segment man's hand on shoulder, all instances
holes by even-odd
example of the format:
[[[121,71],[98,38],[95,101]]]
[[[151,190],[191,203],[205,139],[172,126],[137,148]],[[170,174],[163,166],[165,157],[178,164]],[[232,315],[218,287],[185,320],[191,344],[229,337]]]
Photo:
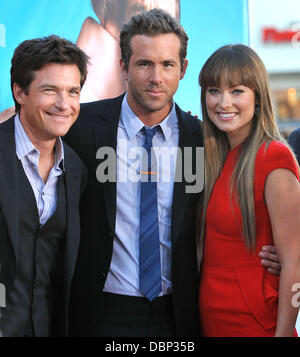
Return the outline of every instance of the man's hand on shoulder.
[[[274,275],[280,275],[281,267],[278,255],[277,256],[277,251],[275,246],[263,246],[261,251],[257,254],[261,259],[261,264],[266,268],[268,272]]]
[[[198,115],[193,115],[191,111],[187,111],[188,114],[193,116],[193,117],[198,119]]]

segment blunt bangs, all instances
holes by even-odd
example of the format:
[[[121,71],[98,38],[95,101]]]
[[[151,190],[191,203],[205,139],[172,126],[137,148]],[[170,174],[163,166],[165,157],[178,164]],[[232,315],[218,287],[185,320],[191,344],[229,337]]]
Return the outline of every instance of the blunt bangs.
[[[225,46],[213,54],[204,65],[199,76],[199,83],[203,91],[208,87],[213,86],[220,87],[221,83],[228,85],[229,87],[233,87],[237,85],[242,85],[256,90],[255,69],[255,63],[253,63],[252,56],[241,51],[239,49],[237,45],[233,46]]]

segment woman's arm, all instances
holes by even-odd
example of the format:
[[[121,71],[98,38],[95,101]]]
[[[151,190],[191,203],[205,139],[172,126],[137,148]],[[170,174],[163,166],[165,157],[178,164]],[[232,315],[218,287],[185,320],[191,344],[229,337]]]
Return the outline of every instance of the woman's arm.
[[[293,295],[296,293],[292,291],[293,284],[300,283],[300,185],[297,179],[293,173],[286,169],[276,169],[269,174],[266,180],[264,191],[265,198],[271,222],[274,242],[276,246],[281,264],[281,269],[279,289],[279,298],[277,324],[275,335],[276,337],[283,336],[292,336],[294,331],[296,321],[298,312],[298,308],[293,306],[292,301]]]

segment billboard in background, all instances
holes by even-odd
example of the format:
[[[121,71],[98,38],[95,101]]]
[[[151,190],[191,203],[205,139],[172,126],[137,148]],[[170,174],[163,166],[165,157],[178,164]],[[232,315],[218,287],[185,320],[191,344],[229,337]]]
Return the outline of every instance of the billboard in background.
[[[230,43],[241,43],[248,44],[248,0],[242,0],[114,0],[110,1],[113,11],[108,14],[101,12],[101,5],[105,0],[62,0],[58,1],[46,0],[0,1],[0,112],[13,105],[13,101],[10,88],[10,61],[14,50],[20,42],[29,39],[55,34],[77,43],[91,56],[92,62],[89,78],[82,94],[82,101],[96,100],[101,98],[115,96],[125,88],[118,78],[120,73],[118,65],[118,37],[119,29],[117,25],[128,20],[131,14],[141,10],[157,6],[166,8],[176,16],[180,16],[180,20],[189,35],[189,44],[187,57],[189,64],[186,75],[181,83],[175,99],[182,108],[190,111],[196,115],[200,115],[200,106],[198,80],[198,74],[204,62],[213,51],[222,45]]]

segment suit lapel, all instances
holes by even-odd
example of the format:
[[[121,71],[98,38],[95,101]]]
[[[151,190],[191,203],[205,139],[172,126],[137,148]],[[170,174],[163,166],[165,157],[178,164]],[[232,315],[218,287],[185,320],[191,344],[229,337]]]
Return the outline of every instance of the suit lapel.
[[[64,143],[65,171],[65,182],[67,215],[66,228],[65,255],[64,284],[65,293],[64,295],[66,305],[68,302],[71,282],[73,275],[79,247],[80,239],[80,229],[79,206],[80,194],[81,190],[80,185],[81,183],[79,165],[74,162],[73,155],[68,147]]]
[[[2,211],[7,226],[7,230],[10,238],[15,258],[17,259],[18,246],[19,232],[18,234],[19,222],[19,190],[18,181],[17,164],[16,149],[14,133],[14,116],[6,122],[0,125],[0,199],[0,208]]]
[[[190,121],[185,118],[185,113],[176,105],[179,127],[179,147],[181,151],[182,155],[182,160],[180,163],[180,156],[177,157],[177,161],[176,170],[179,174],[182,179],[178,182],[174,182],[173,202],[172,207],[172,225],[171,223],[173,248],[174,248],[176,242],[182,225],[182,221],[184,217],[185,207],[187,203],[188,194],[185,192],[186,188],[186,185],[191,185],[185,179],[184,167],[185,165],[184,148],[189,147],[194,147],[200,144],[196,142],[195,133],[196,129],[191,125]],[[195,156],[195,152],[196,151],[192,150],[193,156]],[[195,169],[193,166],[193,171]],[[194,163],[194,157],[193,160]]]
[[[109,147],[113,149],[116,154],[117,150],[117,134],[122,102],[124,96],[122,96],[112,100],[107,104],[99,109],[100,114],[99,123],[95,125],[95,137],[96,151],[102,147]],[[182,180],[179,182],[175,182],[174,187],[172,210],[172,237],[173,243],[175,243],[180,232],[180,229],[184,213],[184,208],[187,202],[187,195],[185,191],[186,185],[190,184],[185,181],[184,170],[184,155],[182,156],[182,164],[181,166],[177,164],[177,169],[181,168],[182,172],[181,173]],[[176,107],[179,124],[179,146],[183,154],[185,147],[194,147],[198,145],[197,139],[194,134],[199,128],[190,124],[190,120],[186,119],[185,114],[177,105]],[[106,182],[99,186],[99,189],[103,189],[109,222],[111,231],[114,232],[115,228],[116,210],[116,182]],[[104,160],[98,160],[98,165]],[[194,150],[192,155],[195,155]]]
[[[109,147],[107,148],[112,148],[116,156],[117,152],[117,138],[118,126],[121,110],[122,102],[124,95],[111,101],[109,105],[104,106],[99,119],[99,125],[96,125],[94,131],[95,129],[96,153],[99,148]],[[115,231],[116,209],[116,180],[112,182],[107,181],[102,184],[104,185],[99,185],[99,189],[103,189],[103,193],[105,200],[106,209],[110,226],[111,231],[114,232]],[[100,165],[106,158],[104,159],[97,159],[97,165]],[[116,167],[115,168],[115,172],[117,172]]]

